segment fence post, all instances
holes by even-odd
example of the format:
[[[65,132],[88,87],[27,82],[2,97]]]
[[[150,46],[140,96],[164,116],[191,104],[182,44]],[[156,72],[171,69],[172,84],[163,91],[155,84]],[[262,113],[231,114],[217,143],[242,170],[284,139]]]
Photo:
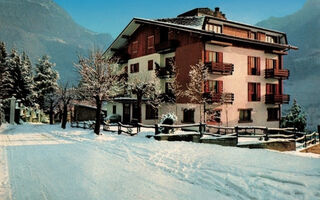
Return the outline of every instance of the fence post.
[[[304,147],[307,147],[307,133],[305,133],[304,142]]]
[[[119,122],[118,124],[118,135],[122,134],[121,133],[121,126]]]
[[[138,124],[137,122],[137,135],[140,131],[139,122]]]
[[[205,125],[207,124],[204,124],[201,122],[200,121],[199,128],[200,137],[202,137],[204,132],[205,132]]]
[[[236,133],[237,143],[238,145],[239,139],[239,130],[238,126],[234,126],[236,127],[234,128]]]
[[[265,141],[268,141],[269,140],[268,133],[269,132],[267,127],[265,130]]]
[[[159,133],[159,125],[157,124],[155,124],[155,135],[158,135]]]

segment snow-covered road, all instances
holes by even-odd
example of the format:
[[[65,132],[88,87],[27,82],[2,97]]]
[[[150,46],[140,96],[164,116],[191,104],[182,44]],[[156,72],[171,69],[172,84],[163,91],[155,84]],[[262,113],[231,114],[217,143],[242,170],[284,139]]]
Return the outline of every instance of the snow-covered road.
[[[7,161],[2,161],[0,180],[0,197],[17,200],[26,199],[94,199],[193,199],[320,199],[320,158],[303,157],[264,150],[253,150],[204,144],[180,142],[160,142],[140,136],[132,137],[107,133],[102,136],[95,136],[90,130],[74,129],[61,130],[59,126],[39,125],[25,125],[21,126],[8,126],[0,131],[0,158],[7,157]],[[5,174],[7,165],[9,176]]]

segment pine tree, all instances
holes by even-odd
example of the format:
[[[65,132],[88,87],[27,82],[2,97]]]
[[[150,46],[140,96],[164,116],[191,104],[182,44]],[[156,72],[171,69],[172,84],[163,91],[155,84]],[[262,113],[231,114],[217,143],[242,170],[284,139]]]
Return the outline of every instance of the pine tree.
[[[59,77],[59,75],[57,71],[53,70],[54,65],[56,64],[49,62],[49,57],[46,55],[39,59],[37,64],[36,64],[34,80],[34,90],[37,96],[36,101],[39,105],[41,109],[46,110],[45,104],[45,100],[46,96],[56,92],[58,88],[58,84],[57,81]]]
[[[3,106],[1,98],[0,101],[0,127],[5,120],[5,116]]]
[[[282,123],[283,125],[283,127],[293,127],[299,129],[297,130],[302,132],[305,131],[306,124],[307,122],[306,115],[304,111],[302,111],[302,108],[298,104],[296,100],[294,100],[293,104],[289,112],[284,118]]]
[[[24,84],[23,91],[24,94],[26,99],[25,101],[25,105],[28,106],[32,105],[36,96],[34,90],[33,91],[34,86],[32,69],[32,65],[30,60],[28,56],[25,52],[23,52],[21,58],[21,63],[22,63],[21,67],[21,71]]]
[[[8,55],[7,54],[5,43],[1,42],[0,43],[0,99],[2,98],[3,100],[4,96],[4,93],[5,95],[3,84],[5,68],[5,62]]]
[[[4,72],[2,75],[2,79],[1,90],[3,93],[3,98],[5,99],[9,98],[13,96],[18,99],[22,99],[21,98],[20,82],[22,78],[21,71],[21,61],[19,56],[16,50],[12,49],[11,53],[6,58],[4,64]]]
[[[2,75],[1,88],[3,98],[5,99],[9,98],[13,96],[17,99],[21,100],[24,105],[30,106],[32,103],[32,82],[30,82],[31,76],[32,76],[30,72],[31,68],[31,63],[25,64],[25,60],[23,61],[15,49],[12,49],[11,54],[5,58],[4,66],[4,71]]]

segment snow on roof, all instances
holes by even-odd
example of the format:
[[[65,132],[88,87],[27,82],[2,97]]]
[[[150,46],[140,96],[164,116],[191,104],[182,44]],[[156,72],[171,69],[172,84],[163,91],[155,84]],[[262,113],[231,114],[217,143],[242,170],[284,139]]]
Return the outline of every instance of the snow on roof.
[[[189,17],[184,17],[170,18],[156,19],[155,21],[165,22],[173,24],[183,25],[188,27],[197,29],[202,30],[205,21],[205,17],[203,16],[187,16]]]

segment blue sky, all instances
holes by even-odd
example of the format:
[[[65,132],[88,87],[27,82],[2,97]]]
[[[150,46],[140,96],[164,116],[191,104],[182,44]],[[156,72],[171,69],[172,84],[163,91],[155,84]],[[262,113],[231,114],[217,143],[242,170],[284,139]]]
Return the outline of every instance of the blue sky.
[[[265,1],[257,0],[156,0],[158,1],[152,0],[53,0],[67,11],[77,23],[93,31],[101,33],[109,33],[115,38],[129,22],[134,17],[150,18],[151,19],[157,18],[174,17],[184,12],[197,7],[208,7],[213,8],[218,6],[226,15],[228,19],[250,24],[254,24],[264,19],[274,16],[279,17],[294,13],[302,7],[306,0],[269,0]]]

